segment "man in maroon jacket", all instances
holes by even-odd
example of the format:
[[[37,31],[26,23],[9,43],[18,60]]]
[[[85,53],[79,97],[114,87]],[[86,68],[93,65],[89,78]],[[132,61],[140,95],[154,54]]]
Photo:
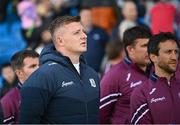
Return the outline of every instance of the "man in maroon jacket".
[[[39,58],[38,60],[39,55],[35,52],[31,50],[26,50],[18,52],[11,58],[11,65],[18,78],[19,82],[17,86],[16,87],[11,89],[0,101],[1,108],[3,116],[3,121],[1,121],[2,123],[7,124],[13,123],[17,123],[19,111],[20,101],[21,103],[20,94],[20,89],[25,81],[39,66]]]
[[[161,33],[152,37],[149,42],[148,47],[148,53],[150,57],[150,60],[153,62],[155,71],[154,72],[149,79],[150,80],[145,81],[142,85],[134,90],[131,97],[131,115],[132,113],[131,123],[136,124],[180,124],[180,106],[179,108],[180,102],[180,78],[179,76],[175,76],[176,68],[177,70],[178,58],[179,44],[176,38],[173,34],[169,33]]]
[[[126,53],[126,58],[120,63],[115,66],[108,72],[104,76],[101,81],[100,87],[101,89],[100,111],[100,119],[101,123],[123,124],[128,123],[129,123],[130,113],[130,97],[131,93],[135,87],[140,85],[143,81],[147,79],[149,73],[147,72],[148,70],[148,66],[147,66],[150,62],[147,51],[147,47],[148,41],[151,36],[151,34],[149,30],[145,28],[136,26],[132,28],[125,31],[123,39],[125,51]]]

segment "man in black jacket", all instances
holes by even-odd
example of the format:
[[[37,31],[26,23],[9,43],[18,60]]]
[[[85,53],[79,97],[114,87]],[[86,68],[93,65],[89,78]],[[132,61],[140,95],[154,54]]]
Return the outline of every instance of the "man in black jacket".
[[[22,97],[20,112],[20,118],[19,123],[64,123],[68,124],[73,123],[99,123],[99,79],[97,73],[91,68],[87,66],[81,54],[87,50],[87,37],[83,27],[81,24],[79,16],[75,17],[69,16],[63,16],[59,17],[52,22],[49,29],[52,37],[53,43],[45,47],[40,56],[41,67],[28,79],[26,83],[21,90],[21,99]]]

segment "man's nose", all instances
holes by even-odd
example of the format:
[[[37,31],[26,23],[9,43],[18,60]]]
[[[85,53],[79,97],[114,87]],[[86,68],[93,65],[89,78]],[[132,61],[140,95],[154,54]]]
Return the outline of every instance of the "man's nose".
[[[177,61],[178,57],[178,53],[174,51],[171,53],[171,59],[176,59]]]
[[[82,34],[82,38],[85,39],[87,39],[87,37],[86,33],[83,32]]]

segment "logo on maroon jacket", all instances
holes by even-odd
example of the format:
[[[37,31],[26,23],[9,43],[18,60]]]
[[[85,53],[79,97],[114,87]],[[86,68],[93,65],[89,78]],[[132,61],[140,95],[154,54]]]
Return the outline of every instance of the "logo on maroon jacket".
[[[152,98],[151,100],[151,104],[152,103],[156,102],[154,103],[158,102],[161,102],[167,99],[163,96],[163,97],[156,98]]]
[[[131,73],[128,73],[127,76],[126,81],[130,81],[129,80],[131,76]]]
[[[136,87],[137,86],[141,84],[142,82],[143,81],[139,81],[137,82],[131,82],[130,84],[130,88]]]
[[[156,90],[156,88],[152,88],[152,89],[149,93],[151,96]]]

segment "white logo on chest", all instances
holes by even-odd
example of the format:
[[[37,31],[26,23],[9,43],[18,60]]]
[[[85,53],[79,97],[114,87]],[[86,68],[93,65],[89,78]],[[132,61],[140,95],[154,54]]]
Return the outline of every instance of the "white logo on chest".
[[[73,81],[67,82],[63,81],[62,83],[62,87],[66,87],[74,84],[74,82]]]
[[[156,88],[154,88],[151,90],[152,91],[148,93],[151,95],[156,91]]]
[[[128,73],[127,76],[126,81],[130,81],[129,80],[131,76],[131,73]]]
[[[160,101],[164,101],[165,99],[164,95],[163,97],[157,98],[153,98],[151,99],[151,103],[155,103]]]
[[[135,87],[141,84],[142,82],[143,81],[140,81],[136,82],[131,82],[130,87],[131,88]]]
[[[57,64],[56,62],[51,62],[53,63],[47,64],[50,66]]]

